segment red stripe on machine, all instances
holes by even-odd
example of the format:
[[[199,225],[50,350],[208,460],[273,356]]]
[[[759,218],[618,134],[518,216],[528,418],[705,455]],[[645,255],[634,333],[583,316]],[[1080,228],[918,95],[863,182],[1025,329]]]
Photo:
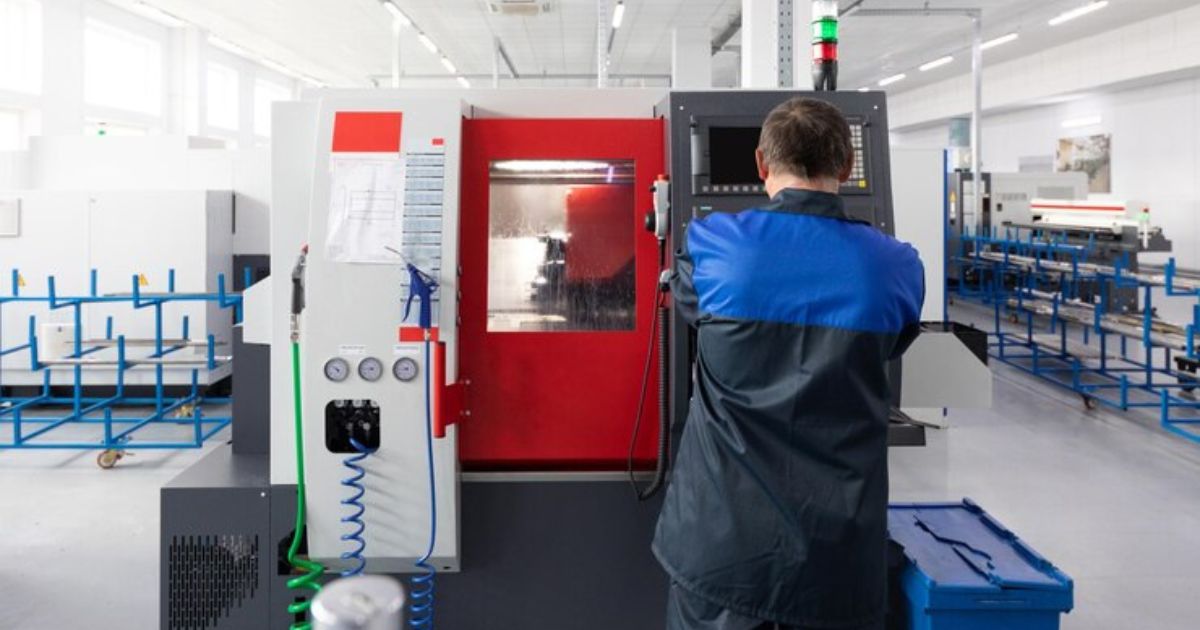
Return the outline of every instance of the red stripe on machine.
[[[399,341],[403,343],[413,343],[422,342],[425,340],[423,328],[414,326],[399,327]],[[435,327],[430,330],[431,336],[431,341],[438,341],[439,337],[438,333],[439,329]]]
[[[332,146],[332,152],[399,153],[401,145],[401,131],[403,114],[399,112],[335,112]]]

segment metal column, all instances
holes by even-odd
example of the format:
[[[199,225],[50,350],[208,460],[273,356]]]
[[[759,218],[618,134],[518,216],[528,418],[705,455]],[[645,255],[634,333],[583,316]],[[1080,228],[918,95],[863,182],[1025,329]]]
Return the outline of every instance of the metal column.
[[[982,168],[981,160],[982,152],[981,148],[982,136],[982,104],[983,78],[982,41],[983,35],[982,12],[976,12],[971,17],[973,30],[972,39],[972,66],[973,98],[971,143],[972,147],[972,174],[975,190],[973,197],[974,209],[974,214],[977,218],[982,217],[983,211]]]

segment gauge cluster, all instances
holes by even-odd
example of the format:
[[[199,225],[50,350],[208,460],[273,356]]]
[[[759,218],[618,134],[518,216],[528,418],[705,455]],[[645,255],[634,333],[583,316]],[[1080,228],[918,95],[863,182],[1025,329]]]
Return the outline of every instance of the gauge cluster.
[[[385,374],[387,369],[383,361],[378,358],[370,356],[358,360],[356,364],[352,366],[350,359],[341,356],[328,359],[324,364],[323,373],[326,379],[335,383],[341,383],[347,381],[353,373],[366,382],[379,382]],[[416,379],[420,371],[419,363],[411,357],[402,357],[391,363],[391,372],[393,377],[400,382],[410,382]]]

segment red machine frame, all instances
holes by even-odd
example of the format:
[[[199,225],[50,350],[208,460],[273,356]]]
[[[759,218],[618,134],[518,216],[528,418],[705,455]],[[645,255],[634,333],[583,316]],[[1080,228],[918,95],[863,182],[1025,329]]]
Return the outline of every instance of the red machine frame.
[[[642,384],[642,375],[654,313],[655,285],[659,274],[657,240],[643,228],[643,214],[652,207],[651,185],[664,168],[664,127],[661,119],[563,120],[520,119],[464,120],[461,195],[460,245],[462,270],[460,307],[459,382],[466,384],[464,407],[469,413],[458,421],[460,461],[465,470],[624,470]],[[635,234],[636,324],[632,331],[532,332],[487,332],[490,166],[494,160],[634,160],[635,211],[628,227]],[[654,465],[658,422],[656,405],[657,375],[652,371],[642,407],[642,427],[635,450],[635,466]]]

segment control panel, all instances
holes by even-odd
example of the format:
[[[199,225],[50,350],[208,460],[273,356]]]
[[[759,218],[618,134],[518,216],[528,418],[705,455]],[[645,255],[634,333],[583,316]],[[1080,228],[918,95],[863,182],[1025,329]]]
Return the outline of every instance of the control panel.
[[[765,187],[759,179],[754,155],[759,143],[761,125],[738,125],[742,117],[718,117],[694,120],[691,125],[691,159],[693,191],[704,196],[732,196],[765,195]],[[871,160],[866,118],[851,116],[848,120],[854,152],[854,165],[849,180],[841,186],[841,195],[872,195]]]
[[[766,191],[758,176],[755,158],[763,121],[772,108],[791,97],[801,95],[828,101],[839,107],[849,123],[854,154],[854,165],[850,177],[840,189],[850,215],[873,224],[888,233],[893,233],[885,97],[882,93],[834,92],[807,93],[781,92],[673,92],[657,109],[669,122],[671,171],[674,182],[672,204],[678,217],[702,216],[711,212],[734,212],[766,203]]]

